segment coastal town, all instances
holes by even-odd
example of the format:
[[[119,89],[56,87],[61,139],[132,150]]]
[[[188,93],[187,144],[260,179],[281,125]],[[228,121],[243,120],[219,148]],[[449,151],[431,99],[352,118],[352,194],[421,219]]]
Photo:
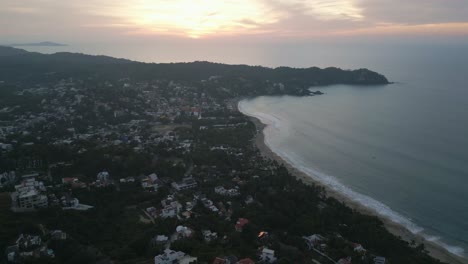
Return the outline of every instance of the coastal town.
[[[402,263],[438,263],[428,256],[422,244],[410,244],[389,233],[379,219],[354,211],[341,202],[327,196],[323,187],[305,184],[293,177],[286,167],[258,149],[255,139],[263,131],[237,109],[238,95],[228,88],[222,76],[212,76],[197,82],[168,80],[134,81],[130,78],[103,80],[91,76],[84,79],[69,78],[35,84],[1,82],[0,117],[0,216],[0,247],[5,250],[1,260],[8,263],[211,263],[215,264],[274,263],[336,263],[340,264],[359,263],[383,264]],[[268,83],[272,89],[286,89],[283,83]],[[243,79],[239,84],[248,85]]]

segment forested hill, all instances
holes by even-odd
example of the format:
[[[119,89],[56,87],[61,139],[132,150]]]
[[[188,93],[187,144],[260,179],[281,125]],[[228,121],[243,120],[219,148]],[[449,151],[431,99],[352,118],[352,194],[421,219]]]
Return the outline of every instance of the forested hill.
[[[218,76],[251,79],[255,80],[286,81],[294,80],[305,85],[352,84],[387,84],[388,80],[382,75],[366,69],[362,69],[350,71],[336,68],[321,69],[316,67],[301,69],[281,67],[275,69],[257,66],[237,65],[230,65],[206,62],[176,63],[160,63],[162,64],[136,62],[104,56],[95,56],[73,53],[57,53],[49,55],[24,51],[24,50],[0,46],[0,80],[7,81],[24,81],[45,78],[46,74],[49,78],[53,73],[59,78],[83,75],[96,74],[106,78],[119,78],[126,77],[144,80],[161,78],[179,80],[195,81],[209,78],[211,76]]]

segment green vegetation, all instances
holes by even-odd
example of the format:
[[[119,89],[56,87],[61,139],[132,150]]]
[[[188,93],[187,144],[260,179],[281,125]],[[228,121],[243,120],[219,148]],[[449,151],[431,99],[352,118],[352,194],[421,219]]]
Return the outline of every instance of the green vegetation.
[[[376,255],[385,256],[390,264],[433,264],[441,262],[428,256],[423,245],[411,245],[389,233],[378,218],[362,214],[327,196],[322,187],[306,185],[294,178],[285,167],[261,155],[253,142],[258,131],[252,122],[232,107],[233,98],[246,95],[287,94],[302,95],[311,86],[339,83],[356,84],[387,84],[385,77],[367,70],[345,71],[336,68],[320,69],[265,68],[200,62],[180,64],[147,64],[109,58],[74,54],[45,55],[32,53],[11,54],[12,50],[0,49],[0,79],[7,82],[0,85],[0,128],[5,127],[7,132],[0,138],[10,143],[13,149],[0,151],[0,172],[15,170],[20,174],[38,170],[50,194],[74,196],[82,203],[95,207],[87,211],[63,210],[58,205],[31,213],[12,213],[8,193],[0,193],[0,250],[12,245],[20,233],[48,236],[46,230],[62,230],[70,236],[64,241],[50,241],[48,246],[55,251],[55,259],[38,258],[30,263],[102,263],[106,261],[117,263],[151,263],[153,257],[163,251],[164,246],[151,240],[157,235],[173,236],[177,226],[182,225],[194,230],[193,236],[172,241],[169,247],[197,257],[199,263],[211,263],[216,256],[233,256],[258,260],[258,250],[263,246],[275,250],[279,263],[312,263],[313,258],[325,264],[330,261],[307,248],[302,236],[320,234],[326,238],[326,247],[322,251],[334,260],[351,256],[354,263],[369,264]],[[184,209],[175,217],[152,217],[146,208],[161,208],[161,201],[171,194]],[[156,172],[160,179],[157,191],[143,189],[139,181]],[[198,186],[178,192],[170,185],[192,175]],[[114,184],[100,188],[95,184],[97,172],[109,171]],[[77,188],[62,184],[62,178],[77,177],[87,187]],[[219,235],[214,241],[205,241],[201,231],[207,229]],[[230,196],[214,191],[219,186],[236,190],[239,194]],[[235,224],[240,217],[250,221],[240,232],[236,231]],[[360,243],[367,249],[366,253],[354,252],[353,243]],[[211,210],[202,199],[209,199],[218,211]],[[267,232],[266,236],[259,237],[259,232]],[[193,209],[188,209],[187,203],[193,203]],[[130,177],[136,182],[124,182]],[[3,190],[12,191],[10,186]]]

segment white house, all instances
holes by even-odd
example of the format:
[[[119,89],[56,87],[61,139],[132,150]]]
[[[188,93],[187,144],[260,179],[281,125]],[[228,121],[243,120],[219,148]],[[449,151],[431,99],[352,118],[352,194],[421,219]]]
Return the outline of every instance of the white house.
[[[192,177],[185,177],[187,178],[183,178],[181,182],[174,182],[171,184],[173,188],[177,190],[178,191],[180,191],[197,187],[198,184],[197,183]]]
[[[209,230],[202,230],[202,232],[205,242],[210,242],[217,239],[218,237],[216,232],[212,232]]]
[[[9,172],[5,172],[1,174],[0,175],[0,187],[5,186],[3,185],[13,184],[16,178],[15,172],[13,171]]]
[[[260,257],[261,260],[267,263],[272,263],[276,262],[275,252],[272,250],[265,247],[262,251]]]
[[[357,243],[354,243],[353,246],[354,251],[357,252],[361,253],[366,252],[366,251],[362,245]]]
[[[39,182],[32,178],[29,179],[25,180],[19,185],[15,186],[16,191],[11,194],[12,206],[13,210],[20,209],[27,209],[44,208],[48,206],[48,197],[44,194],[45,188],[42,182]]]
[[[169,195],[167,195],[169,196],[165,199],[161,201],[163,208],[160,215],[163,218],[176,217],[180,212],[182,208],[182,206],[179,202],[175,200],[173,196]]]
[[[141,184],[144,189],[148,189],[149,188],[154,190],[155,191],[159,188],[160,182],[158,177],[157,174],[153,173],[141,180]]]
[[[192,236],[194,232],[193,230],[187,227],[183,226],[177,226],[176,231],[179,236],[179,237],[184,238],[188,238]]]
[[[386,258],[378,256],[374,258],[374,264],[385,264],[386,262]]]
[[[100,183],[104,183],[108,181],[109,181],[110,177],[109,173],[107,171],[103,171],[97,174],[97,181],[102,182]]]
[[[158,235],[152,239],[152,242],[155,244],[164,244],[168,242],[169,240],[169,238],[167,236],[163,235]]]
[[[165,218],[167,218],[176,217],[179,211],[180,206],[177,205],[179,205],[178,202],[172,202],[178,204],[176,205],[171,205],[164,207],[161,211],[160,217]]]
[[[232,197],[237,196],[240,194],[238,190],[239,189],[232,188],[234,189],[226,189],[222,186],[218,186],[214,188],[215,193],[216,193],[220,195]]]
[[[183,252],[178,251],[178,252],[169,249],[165,249],[163,254],[156,256],[155,255],[154,262],[156,264],[171,264],[179,262],[180,260],[184,258],[186,254]]]
[[[309,249],[309,250],[316,247],[318,245],[325,240],[323,236],[316,234],[314,234],[310,236],[303,236],[303,238],[305,241]]]

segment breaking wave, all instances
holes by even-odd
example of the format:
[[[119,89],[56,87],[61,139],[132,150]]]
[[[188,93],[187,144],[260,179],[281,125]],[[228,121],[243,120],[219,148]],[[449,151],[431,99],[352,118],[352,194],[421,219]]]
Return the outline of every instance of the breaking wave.
[[[408,218],[394,211],[386,205],[368,196],[357,192],[346,186],[334,177],[309,166],[297,155],[293,153],[289,153],[283,149],[274,148],[268,140],[271,136],[273,132],[283,131],[288,131],[288,122],[276,116],[248,109],[244,101],[240,101],[238,106],[239,111],[248,116],[254,117],[260,120],[266,126],[263,132],[265,143],[269,148],[284,160],[316,181],[326,186],[332,190],[343,195],[350,200],[359,204],[369,209],[374,212],[379,216],[388,219],[393,222],[402,226],[412,233],[424,237],[425,239],[442,247],[451,253],[461,257],[466,257],[464,249],[460,247],[449,245],[441,241],[441,237],[428,235],[424,233],[424,229],[413,222]]]

